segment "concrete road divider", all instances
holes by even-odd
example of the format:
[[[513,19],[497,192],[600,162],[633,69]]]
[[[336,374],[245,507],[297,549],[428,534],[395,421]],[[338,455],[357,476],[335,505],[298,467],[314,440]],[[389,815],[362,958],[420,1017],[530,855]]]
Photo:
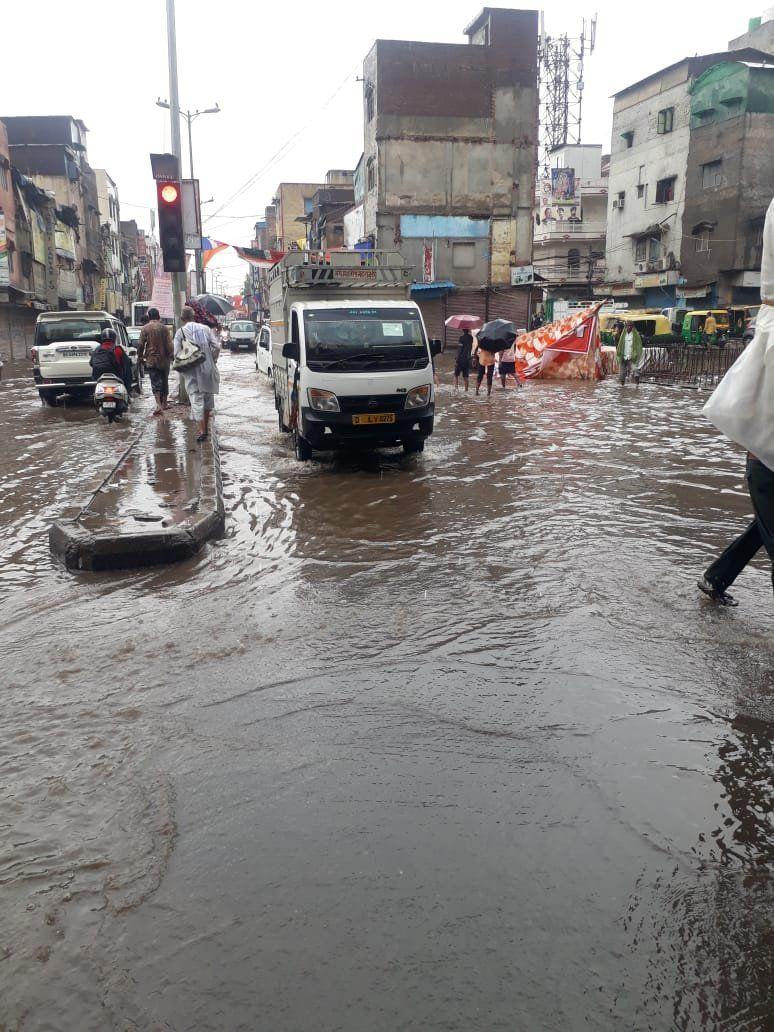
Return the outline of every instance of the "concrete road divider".
[[[49,534],[50,552],[72,570],[101,570],[129,568],[175,562],[192,557],[207,540],[219,536],[225,527],[217,432],[214,428],[210,439],[200,444],[196,442],[196,425],[173,410],[162,417],[149,421],[86,502],[61,518],[51,526]]]

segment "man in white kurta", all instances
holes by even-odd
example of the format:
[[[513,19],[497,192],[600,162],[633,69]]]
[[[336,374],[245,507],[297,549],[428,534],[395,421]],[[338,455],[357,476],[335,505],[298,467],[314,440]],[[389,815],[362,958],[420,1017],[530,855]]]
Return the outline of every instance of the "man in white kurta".
[[[761,307],[757,316],[755,337],[743,354],[729,371],[705,407],[705,414],[723,433],[748,451],[746,478],[755,516],[747,528],[706,571],[698,583],[699,589],[722,605],[736,605],[736,600],[726,591],[762,546],[772,560],[772,582],[774,586],[774,199],[765,218],[761,275]]]

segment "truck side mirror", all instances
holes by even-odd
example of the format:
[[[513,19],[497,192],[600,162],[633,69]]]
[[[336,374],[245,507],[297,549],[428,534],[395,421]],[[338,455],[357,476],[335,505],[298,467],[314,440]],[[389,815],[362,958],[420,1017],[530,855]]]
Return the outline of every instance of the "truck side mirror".
[[[431,356],[435,357],[443,352],[443,344],[442,340],[438,338],[435,338],[430,340],[430,348]]]
[[[297,342],[291,341],[287,341],[283,346],[282,351],[282,355],[284,358],[293,360],[297,362],[299,361],[300,355],[299,346]]]

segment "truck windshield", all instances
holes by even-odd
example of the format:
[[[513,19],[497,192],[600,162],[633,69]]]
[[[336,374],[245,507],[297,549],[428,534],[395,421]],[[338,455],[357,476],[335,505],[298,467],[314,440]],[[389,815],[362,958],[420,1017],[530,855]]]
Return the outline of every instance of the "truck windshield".
[[[39,322],[36,327],[35,341],[37,346],[43,346],[53,343],[86,342],[99,342],[102,330],[110,326],[110,322],[91,319],[75,318],[69,319],[57,319]]]
[[[335,364],[337,371],[353,371],[365,368],[392,370],[423,368],[429,364],[427,348],[419,312],[415,309],[364,307],[357,308],[325,309],[306,311],[304,317],[307,365],[311,369],[320,371]]]

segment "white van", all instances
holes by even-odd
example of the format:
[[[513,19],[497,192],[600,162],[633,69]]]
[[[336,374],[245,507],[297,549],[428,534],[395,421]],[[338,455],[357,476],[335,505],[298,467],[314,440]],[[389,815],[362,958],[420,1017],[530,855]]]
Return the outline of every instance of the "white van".
[[[275,398],[280,429],[293,435],[296,457],[302,461],[311,458],[314,449],[327,450],[353,445],[372,447],[401,446],[406,453],[421,452],[434,424],[435,394],[432,356],[441,351],[441,342],[428,340],[420,309],[409,300],[410,272],[397,252],[332,252],[325,263],[316,266],[306,252],[291,253],[271,270],[272,350]],[[342,287],[352,292],[342,296]]]
[[[255,363],[256,369],[271,379],[273,375],[271,351],[271,334],[268,324],[264,324],[259,331],[258,336]]]

